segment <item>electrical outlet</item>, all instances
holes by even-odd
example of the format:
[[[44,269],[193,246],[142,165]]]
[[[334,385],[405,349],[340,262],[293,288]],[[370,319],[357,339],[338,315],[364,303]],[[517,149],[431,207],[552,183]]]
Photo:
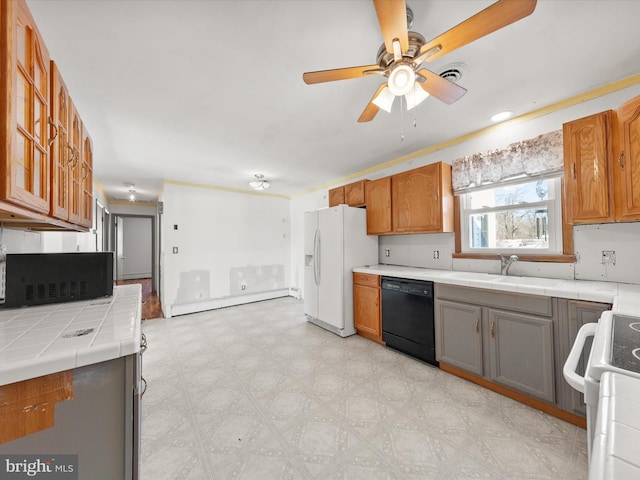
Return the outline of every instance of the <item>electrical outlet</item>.
[[[178,254],[178,247],[173,247],[172,249],[172,253],[174,254]]]
[[[241,290],[246,290],[246,285],[244,284],[241,285]]]
[[[616,255],[615,251],[608,251],[604,250],[603,249],[602,254],[601,264],[605,265],[610,264],[615,265],[616,263]]]
[[[389,257],[390,255],[390,249],[386,248],[384,251],[385,255],[385,257]]]
[[[435,259],[439,259],[439,250],[434,250],[433,253],[433,258]]]

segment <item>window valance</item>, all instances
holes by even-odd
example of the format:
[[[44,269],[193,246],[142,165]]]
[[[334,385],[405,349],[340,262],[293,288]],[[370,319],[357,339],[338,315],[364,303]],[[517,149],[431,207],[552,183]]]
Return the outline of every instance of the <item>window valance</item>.
[[[502,149],[492,150],[463,157],[455,160],[452,166],[452,178],[454,193],[458,194],[490,184],[507,181],[513,178],[551,176],[562,174],[564,169],[562,131],[558,130],[531,139],[513,143]]]

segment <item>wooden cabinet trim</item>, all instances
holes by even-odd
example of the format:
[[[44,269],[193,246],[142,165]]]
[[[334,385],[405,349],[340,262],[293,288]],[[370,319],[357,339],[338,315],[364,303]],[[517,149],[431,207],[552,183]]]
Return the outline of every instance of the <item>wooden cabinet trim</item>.
[[[0,431],[0,444],[55,426],[54,421],[55,404],[62,401],[73,399],[73,370],[60,372],[10,384],[0,387],[0,397],[2,401],[0,408],[0,423],[4,426]]]
[[[475,375],[453,366],[448,365],[445,363],[440,363],[440,369],[444,371],[477,384],[495,392],[502,394],[519,402],[525,404],[582,428],[586,430],[586,419],[579,416],[563,410],[555,406],[543,401],[515,391],[486,379]]]
[[[553,255],[555,254],[544,255],[522,254],[518,254],[519,261],[534,262],[544,262],[567,263],[574,263],[578,260],[575,255],[567,255],[561,254]],[[454,253],[451,258],[489,260],[496,261],[497,257],[497,254]]]
[[[380,288],[380,276],[378,275],[355,272],[353,274],[353,279],[354,285],[359,285],[372,287],[376,288]]]

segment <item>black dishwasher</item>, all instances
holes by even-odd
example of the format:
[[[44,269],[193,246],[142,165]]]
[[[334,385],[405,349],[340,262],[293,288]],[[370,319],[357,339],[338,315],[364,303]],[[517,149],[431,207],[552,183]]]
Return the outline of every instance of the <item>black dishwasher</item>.
[[[434,365],[439,366],[435,354],[434,305],[433,294],[433,282],[382,277],[381,289],[382,293],[382,338],[388,346]]]

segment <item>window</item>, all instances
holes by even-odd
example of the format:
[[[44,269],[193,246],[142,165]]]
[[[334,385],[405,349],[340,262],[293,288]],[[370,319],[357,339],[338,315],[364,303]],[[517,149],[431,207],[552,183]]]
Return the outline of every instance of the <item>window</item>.
[[[512,182],[488,188],[474,190],[461,195],[461,214],[462,250],[467,253],[528,253],[551,254],[562,253],[562,225],[560,185],[560,178],[534,180],[526,179],[518,183]]]

